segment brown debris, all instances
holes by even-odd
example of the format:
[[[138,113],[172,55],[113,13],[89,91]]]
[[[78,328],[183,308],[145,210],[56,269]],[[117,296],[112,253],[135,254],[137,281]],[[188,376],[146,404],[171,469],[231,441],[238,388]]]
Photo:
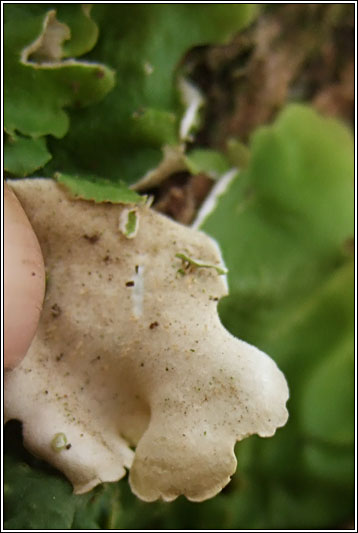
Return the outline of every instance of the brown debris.
[[[184,224],[190,224],[194,219],[198,209],[210,190],[213,184],[213,180],[203,174],[191,176],[185,173],[181,173],[170,178],[162,185],[158,195],[159,199],[153,206],[156,210],[169,216],[175,220]]]
[[[255,23],[228,45],[194,50],[189,56],[194,80],[202,89],[207,98],[206,121],[198,137],[199,143],[213,147],[224,148],[229,137],[237,137],[245,141],[257,127],[272,120],[280,109],[289,101],[313,103],[320,111],[343,119],[352,123],[354,107],[354,7],[346,4],[283,4],[268,8],[262,8],[261,15]]]
[[[85,234],[84,236],[83,234],[83,239],[84,238],[91,244],[95,244],[99,239],[101,237],[97,234],[89,235]]]
[[[61,310],[60,306],[56,303],[51,306],[51,313],[53,317],[57,318],[62,312],[62,308]]]
[[[339,80],[328,85],[319,91],[313,99],[313,104],[318,110],[324,114],[340,118],[344,118],[347,122],[352,122],[354,115],[354,60],[352,59],[349,63],[348,62],[339,74]]]

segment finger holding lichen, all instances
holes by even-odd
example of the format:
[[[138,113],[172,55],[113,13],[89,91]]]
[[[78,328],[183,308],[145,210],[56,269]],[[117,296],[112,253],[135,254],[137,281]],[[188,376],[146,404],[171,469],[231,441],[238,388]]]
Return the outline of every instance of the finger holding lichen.
[[[204,234],[173,222],[144,205],[134,207],[140,220],[136,235],[130,239],[118,230],[118,220],[129,207],[71,200],[53,180],[24,180],[11,184],[23,205],[38,236],[51,279],[38,332],[23,363],[6,377],[6,417],[23,421],[25,445],[31,450],[63,471],[71,481],[77,493],[85,492],[101,482],[119,480],[130,467],[130,482],[133,492],[145,501],[172,500],[181,494],[194,501],[201,501],[218,493],[229,481],[236,468],[236,461],[233,450],[236,441],[255,433],[267,438],[286,422],[288,391],[286,381],[274,362],[259,350],[231,336],[221,325],[217,312],[217,301],[227,293],[225,275],[217,271],[223,264],[216,243]],[[179,250],[185,250],[185,259],[200,258],[188,276],[177,276]],[[60,429],[72,447],[59,453],[49,444]],[[52,309],[62,310],[55,317]]]

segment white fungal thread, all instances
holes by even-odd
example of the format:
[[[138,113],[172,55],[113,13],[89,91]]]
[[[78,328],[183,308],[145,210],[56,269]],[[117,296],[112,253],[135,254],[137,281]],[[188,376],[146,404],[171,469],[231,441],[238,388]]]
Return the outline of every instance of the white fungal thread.
[[[199,210],[197,215],[194,221],[191,225],[192,229],[199,229],[205,220],[216,207],[219,197],[223,195],[230,185],[233,180],[237,174],[238,170],[237,168],[232,168],[224,174],[221,178],[215,185]]]
[[[134,283],[132,290],[132,302],[133,314],[135,318],[139,318],[142,316],[143,310],[144,286],[144,266],[136,266],[135,273],[133,277]]]
[[[184,114],[180,124],[180,138],[183,140],[191,140],[190,133],[192,129],[196,124],[198,120],[198,114],[200,109],[204,103],[204,99],[199,89],[190,82],[184,78],[179,79],[179,89],[181,92],[182,98],[184,103],[187,107]]]

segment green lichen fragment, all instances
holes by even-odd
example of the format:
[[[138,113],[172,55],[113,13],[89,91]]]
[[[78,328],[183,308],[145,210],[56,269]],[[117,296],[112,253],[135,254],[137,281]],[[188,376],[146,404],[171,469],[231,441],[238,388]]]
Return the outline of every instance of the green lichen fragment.
[[[182,274],[187,273],[194,270],[198,268],[214,268],[219,275],[224,275],[228,273],[227,269],[213,264],[203,262],[197,259],[192,258],[183,253],[177,253],[175,256],[183,261],[183,267],[177,271]]]
[[[119,229],[126,238],[131,239],[135,237],[138,231],[139,225],[139,215],[136,209],[124,209],[120,215],[119,224]]]
[[[131,210],[133,211],[129,211],[128,216],[126,227],[126,236],[129,237],[136,233],[137,228],[138,220],[137,214],[135,210]]]
[[[194,174],[203,173],[215,180],[219,179],[223,175],[230,170],[230,161],[221,153],[215,150],[209,149],[195,149],[188,153],[185,158],[185,162],[190,172]]]
[[[65,434],[60,432],[55,434],[51,442],[51,446],[53,450],[57,453],[62,451],[62,450],[66,449],[67,442],[67,438]]]

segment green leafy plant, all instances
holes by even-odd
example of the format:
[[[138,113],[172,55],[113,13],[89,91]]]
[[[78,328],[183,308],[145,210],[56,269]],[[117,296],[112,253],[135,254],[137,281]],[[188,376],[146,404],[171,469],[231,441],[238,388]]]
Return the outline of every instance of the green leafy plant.
[[[251,144],[251,161],[247,169],[239,174],[219,200],[215,209],[203,222],[203,228],[220,242],[229,272],[230,296],[221,302],[221,317],[230,331],[274,355],[288,380],[291,393],[289,423],[279,433],[273,442],[251,442],[254,458],[249,466],[267,484],[268,490],[264,498],[268,509],[261,526],[292,528],[297,527],[320,527],[339,520],[352,505],[354,427],[353,259],[348,247],[353,235],[354,216],[352,199],[353,153],[350,131],[334,120],[323,118],[306,106],[288,106],[272,126],[259,129],[253,136]],[[237,445],[239,459],[241,445]],[[340,504],[334,502],[335,497],[339,498]],[[313,508],[313,501],[320,502]]]
[[[203,173],[218,181],[202,208],[194,225],[218,240],[227,267],[230,295],[219,303],[220,318],[230,332],[270,354],[285,374],[290,388],[289,421],[271,440],[251,437],[235,446],[239,469],[226,489],[213,499],[197,504],[181,498],[172,503],[143,503],[130,492],[127,479],[97,487],[85,495],[74,495],[68,481],[58,472],[23,449],[20,425],[12,420],[5,428],[5,529],[160,529],[183,528],[284,529],[337,527],[353,516],[354,454],[353,216],[353,139],[349,129],[336,120],[324,118],[307,105],[289,104],[271,124],[256,129],[246,147],[237,138],[229,141],[226,153],[194,143],[206,98],[188,81],[190,70],[184,56],[193,46],[226,41],[256,17],[255,5],[96,5],[91,9],[77,5],[7,5],[5,9],[5,145],[4,150],[5,170],[10,177],[53,176],[75,196],[100,202],[141,203],[145,200],[134,189],[149,188],[176,172]],[[183,262],[196,268],[209,267],[179,253]]]
[[[4,73],[6,80],[4,87],[4,96],[6,103],[4,118],[4,126],[8,137],[5,146],[5,170],[17,175],[25,176],[40,168],[52,157],[46,149],[45,136],[50,135],[60,138],[67,133],[69,126],[69,118],[63,107],[74,106],[86,106],[100,99],[114,86],[114,74],[112,70],[99,64],[85,62],[67,58],[69,54],[81,55],[86,52],[94,45],[97,34],[97,26],[90,18],[88,10],[79,6],[66,9],[65,22],[60,22],[61,12],[32,6],[20,5],[7,5],[5,11],[5,27],[6,39],[4,53]],[[70,41],[67,46],[62,46],[66,41]],[[20,168],[18,161],[22,164]]]

